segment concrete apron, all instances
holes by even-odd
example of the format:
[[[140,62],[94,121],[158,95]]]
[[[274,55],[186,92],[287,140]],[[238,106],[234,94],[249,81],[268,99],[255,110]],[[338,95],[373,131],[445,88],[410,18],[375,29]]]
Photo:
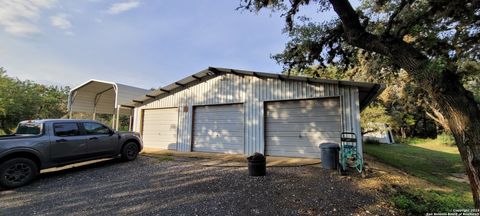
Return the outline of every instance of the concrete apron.
[[[246,167],[247,165],[246,155],[240,154],[207,153],[205,152],[180,152],[176,151],[159,149],[149,148],[144,148],[141,154],[147,156],[157,158],[173,157],[188,158],[196,158],[207,159],[209,160],[200,161],[200,164],[206,166],[238,167]],[[309,166],[320,166],[320,159],[312,158],[297,158],[285,157],[267,156],[267,167],[284,167]]]

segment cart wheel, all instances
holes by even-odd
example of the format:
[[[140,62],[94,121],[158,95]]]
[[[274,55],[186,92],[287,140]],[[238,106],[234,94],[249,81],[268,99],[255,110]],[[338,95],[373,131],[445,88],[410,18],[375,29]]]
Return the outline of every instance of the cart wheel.
[[[363,159],[359,158],[358,157],[356,164],[356,168],[359,173],[364,173],[362,172],[363,168]]]
[[[365,173],[366,172],[361,172],[361,177],[365,179],[367,177]]]

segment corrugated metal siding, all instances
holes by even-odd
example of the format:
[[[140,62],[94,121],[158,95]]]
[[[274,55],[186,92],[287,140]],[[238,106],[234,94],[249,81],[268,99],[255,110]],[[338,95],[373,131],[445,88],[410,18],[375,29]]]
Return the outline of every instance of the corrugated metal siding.
[[[178,112],[178,108],[164,108],[160,109],[148,109],[143,112],[144,118],[142,134],[145,147],[146,147],[175,150],[178,136],[177,137]]]
[[[266,150],[265,154],[274,156],[307,157],[320,158],[320,153],[319,144],[329,142],[340,143],[341,121],[340,97],[331,97],[325,98],[305,100],[297,100],[270,102],[266,102],[266,118],[265,130],[266,136],[265,146]]]
[[[333,84],[310,83],[299,81],[272,79],[263,79],[252,76],[240,76],[232,74],[224,74],[203,82],[199,84],[136,108],[134,130],[139,132],[140,126],[140,110],[146,108],[179,107],[178,142],[177,149],[180,151],[191,151],[192,113],[192,105],[222,104],[235,103],[244,103],[245,109],[245,145],[244,150],[245,154],[251,154],[255,152],[259,152],[264,153],[264,101],[296,99],[303,98],[313,98],[335,96],[341,96],[343,121],[342,126],[344,131],[355,132],[360,135],[358,90],[356,87],[340,86]],[[188,112],[184,112],[184,106],[188,106]],[[361,139],[359,143],[361,147]]]
[[[150,91],[148,90],[139,88],[125,85],[121,84],[116,84],[118,89],[117,98],[117,105],[127,104],[131,102],[132,99],[137,98],[144,95]]]
[[[193,132],[193,146],[192,150],[195,151],[229,153],[239,154],[244,152],[244,108],[243,104],[231,104],[227,105],[201,106],[195,106],[193,111],[194,115]]]
[[[77,92],[74,99],[74,103],[72,104],[71,109],[76,112],[85,112],[94,113],[94,105],[95,97],[99,91],[96,89],[83,89]],[[96,110],[97,113],[101,113],[112,114],[114,110],[115,98],[115,92],[113,88],[112,88],[99,96],[97,105]]]

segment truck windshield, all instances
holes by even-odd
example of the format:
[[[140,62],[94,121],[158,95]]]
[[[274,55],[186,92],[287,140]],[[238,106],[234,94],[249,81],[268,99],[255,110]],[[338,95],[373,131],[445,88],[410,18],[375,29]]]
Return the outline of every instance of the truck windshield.
[[[28,122],[24,122],[26,123],[20,123],[17,128],[15,134],[18,135],[40,135],[42,132],[42,124],[40,123]]]

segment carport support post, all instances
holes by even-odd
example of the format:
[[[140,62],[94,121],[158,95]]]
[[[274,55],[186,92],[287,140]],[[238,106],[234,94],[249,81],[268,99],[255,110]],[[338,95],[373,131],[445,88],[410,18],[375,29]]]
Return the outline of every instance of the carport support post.
[[[115,122],[116,116],[115,118],[116,114],[115,115],[116,111],[114,109],[114,113],[112,114],[112,118],[111,125],[112,123],[112,128],[115,129]]]
[[[128,127],[129,131],[131,131],[133,130],[133,123],[132,125],[133,121],[133,113],[131,113],[131,115],[129,117],[129,129]]]
[[[116,128],[114,129],[118,130],[119,128],[119,123],[120,109],[122,107],[118,106],[116,110],[116,114],[115,118],[116,117],[115,122],[115,126]]]

